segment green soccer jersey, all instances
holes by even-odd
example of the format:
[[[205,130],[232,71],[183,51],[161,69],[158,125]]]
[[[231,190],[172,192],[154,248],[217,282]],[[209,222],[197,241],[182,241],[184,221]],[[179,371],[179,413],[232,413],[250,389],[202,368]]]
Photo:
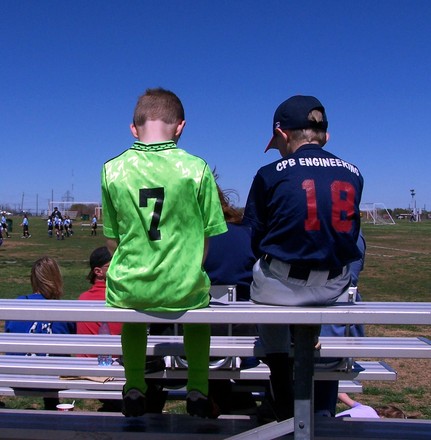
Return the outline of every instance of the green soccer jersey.
[[[151,311],[181,311],[208,306],[210,281],[202,267],[204,238],[223,233],[227,230],[215,182],[211,171],[205,161],[178,148],[173,141],[154,144],[134,143],[132,147],[104,164],[102,175],[103,228],[105,237],[117,240],[118,246],[114,254],[108,271],[106,296],[107,304],[116,307],[140,309]]]

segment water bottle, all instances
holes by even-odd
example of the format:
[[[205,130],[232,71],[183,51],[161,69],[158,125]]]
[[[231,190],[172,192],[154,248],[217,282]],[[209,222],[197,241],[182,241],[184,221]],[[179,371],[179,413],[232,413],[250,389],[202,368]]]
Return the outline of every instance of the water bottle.
[[[353,286],[350,286],[348,290],[348,302],[350,303],[354,303],[356,302],[357,294],[357,287]]]
[[[108,366],[112,365],[112,355],[103,354],[99,354],[101,355],[98,355],[98,365],[101,366]],[[106,322],[103,322],[99,328],[98,334],[101,335],[111,335],[110,331],[109,326]]]

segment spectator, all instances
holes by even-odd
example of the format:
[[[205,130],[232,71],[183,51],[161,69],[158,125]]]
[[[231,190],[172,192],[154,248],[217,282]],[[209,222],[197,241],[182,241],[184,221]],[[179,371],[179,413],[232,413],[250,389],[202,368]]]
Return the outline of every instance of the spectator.
[[[279,105],[274,114],[273,123],[273,135],[266,149],[276,148],[283,158],[261,168],[254,178],[245,209],[245,217],[252,225],[252,245],[256,255],[260,257],[254,267],[251,300],[265,304],[299,306],[333,304],[350,286],[349,264],[361,257],[356,242],[358,238],[360,225],[360,203],[364,179],[357,168],[323,149],[329,138],[327,131],[328,123],[325,109],[319,100],[312,96],[293,96]],[[293,363],[290,355],[291,343],[290,325],[259,325],[259,335],[271,373],[270,380],[273,392],[271,402],[273,412],[279,421],[293,416]],[[320,332],[319,326],[315,326],[314,333],[317,339]]]
[[[366,418],[393,418],[406,419],[407,417],[403,411],[397,407],[393,405],[387,405],[374,408],[370,406],[362,404],[352,399],[345,393],[338,393],[338,399],[350,408],[335,415],[338,417]]]
[[[206,253],[208,237],[227,232],[212,173],[205,161],[178,148],[177,143],[185,126],[184,111],[181,101],[173,92],[158,88],[148,90],[138,100],[130,129],[137,141],[126,151],[105,163],[102,172],[102,198],[104,229],[113,257],[107,276],[107,304],[114,307],[132,308],[150,311],[179,312],[208,306],[210,282],[202,266]],[[189,414],[201,417],[218,417],[218,409],[208,397],[208,370],[210,335],[210,326],[206,324],[188,324],[184,327],[184,345],[189,367],[188,372],[186,407]],[[122,332],[122,344],[126,381],[123,393],[123,414],[130,417],[140,416],[147,412],[147,385],[145,378],[147,327],[146,323],[125,323]]]
[[[210,245],[204,267],[211,281],[211,285],[236,285],[237,300],[246,301],[250,300],[250,285],[252,281],[252,270],[256,259],[251,248],[251,230],[249,226],[244,225],[242,221],[243,217],[242,213],[232,205],[227,194],[217,187],[221,204],[228,229],[228,233],[212,237],[209,241]]]
[[[78,300],[101,300],[105,301],[106,287],[106,273],[109,267],[112,256],[107,247],[103,246],[95,249],[90,256],[90,271],[87,278],[91,284],[90,289],[84,292],[79,296]],[[77,334],[91,334],[98,335],[101,324],[100,322],[77,322]],[[122,323],[108,323],[111,335],[121,335]]]
[[[36,260],[32,267],[30,279],[33,292],[32,294],[21,296],[17,299],[40,300],[59,300],[63,294],[63,279],[57,262],[51,258],[46,256]],[[32,321],[6,321],[5,326],[5,332],[16,333],[27,333],[68,334],[72,334],[76,333],[76,327],[75,323],[69,322],[54,322]],[[58,398],[44,398],[44,403],[45,409],[54,410],[59,402]],[[25,353],[10,353],[9,354],[22,355]],[[31,355],[30,352],[24,355]]]
[[[242,223],[243,216],[241,212],[232,205],[227,192],[223,192],[217,185],[219,197],[228,229],[227,233],[210,238],[208,252],[204,267],[213,285],[236,285],[237,301],[248,301],[250,297],[250,285],[252,281],[252,269],[256,260],[251,247],[251,228]],[[232,381],[216,380],[209,380],[210,393],[224,414],[255,411],[256,406],[253,396],[248,392],[233,392],[233,386]],[[243,336],[248,335],[257,335],[256,325],[242,325],[234,324],[232,328],[233,335]],[[258,358],[242,358],[241,369],[249,368],[259,364]],[[227,335],[227,325],[212,325],[212,334]]]
[[[90,271],[87,278],[91,284],[90,289],[84,292],[79,296],[78,300],[100,300],[105,301],[106,283],[106,274],[112,257],[107,247],[105,246],[96,249],[91,253],[89,262],[90,264]],[[77,322],[77,334],[84,334],[98,335],[102,322]],[[102,407],[98,411],[118,412],[121,411],[121,401],[109,399],[101,399]],[[121,335],[122,323],[108,323],[110,333],[114,335]],[[84,357],[94,357],[97,355],[83,354]]]

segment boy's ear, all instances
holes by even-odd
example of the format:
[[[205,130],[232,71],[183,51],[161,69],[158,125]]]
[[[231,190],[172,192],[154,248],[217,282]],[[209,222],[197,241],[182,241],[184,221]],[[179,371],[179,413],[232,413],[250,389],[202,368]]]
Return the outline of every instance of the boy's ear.
[[[138,132],[136,127],[134,123],[131,123],[130,126],[130,130],[134,138],[138,139]]]
[[[178,124],[178,125],[175,132],[175,138],[179,138],[181,135],[184,128],[186,124],[186,123],[185,119]]]
[[[96,276],[101,277],[99,276],[103,275],[103,271],[100,267],[96,267],[93,269],[93,273],[94,272]]]

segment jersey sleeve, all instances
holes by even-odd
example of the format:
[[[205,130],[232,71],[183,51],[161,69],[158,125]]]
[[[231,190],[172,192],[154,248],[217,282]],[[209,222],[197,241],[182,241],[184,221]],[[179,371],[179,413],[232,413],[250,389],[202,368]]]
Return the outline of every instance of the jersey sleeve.
[[[110,196],[107,182],[106,175],[105,164],[102,169],[101,178],[102,200],[103,226],[103,232],[105,237],[113,239],[118,239],[119,235],[118,230],[118,226],[116,213]]]
[[[260,174],[257,174],[254,179],[248,196],[245,209],[244,214],[245,223],[251,226],[255,230],[262,230],[266,227],[267,221],[267,208],[264,196],[266,192],[264,180]]]
[[[206,164],[204,169],[200,188],[198,194],[198,200],[203,220],[205,238],[218,235],[227,232],[227,228],[222,209],[214,177],[207,164]]]

